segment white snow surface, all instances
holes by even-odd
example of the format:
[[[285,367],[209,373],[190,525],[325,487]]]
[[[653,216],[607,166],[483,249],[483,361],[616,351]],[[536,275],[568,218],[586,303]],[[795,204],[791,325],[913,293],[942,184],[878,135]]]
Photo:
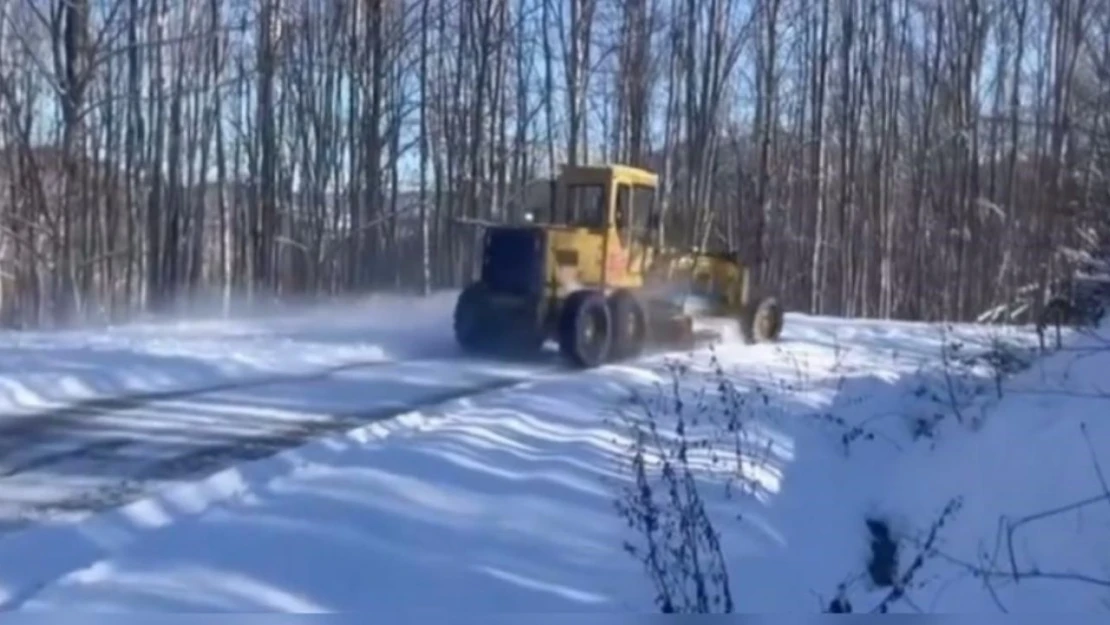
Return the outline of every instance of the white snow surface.
[[[1037,341],[1028,329],[825,318],[790,314],[780,344],[747,346],[732,339],[691,354],[657,354],[587,372],[569,371],[551,357],[528,363],[499,363],[462,358],[450,338],[450,293],[423,300],[388,297],[268,318],[147,323],[103,330],[0,334],[0,606],[7,609],[282,612],[652,612],[653,583],[623,543],[643,544],[616,511],[615,500],[630,483],[627,462],[631,435],[620,415],[642,414],[629,394],[652,400],[661,427],[674,429],[671,366],[685,365],[679,386],[687,415],[704,403],[697,430],[723,415],[711,356],[743,402],[746,460],[751,492],[724,491],[727,466],[694,453],[701,493],[720,533],[735,609],[742,612],[820,612],[841,586],[856,611],[872,610],[891,591],[868,586],[868,518],[882,518],[899,538],[899,576],[911,567],[921,538],[953,497],[963,504],[945,523],[904,599],[888,602],[892,612],[1100,611],[1110,597],[1110,504],[1099,471],[1110,471],[1109,333],[1067,337],[1067,348],[998,383],[988,366],[964,367],[956,359],[1001,343],[1029,347]],[[1020,519],[1089,499],[1092,503],[1021,526],[989,564],[980,562],[983,550],[994,552],[1001,519]],[[912,424],[940,415],[932,437],[914,438]],[[991,570],[989,586],[969,571]],[[958,355],[942,346],[961,342]]]

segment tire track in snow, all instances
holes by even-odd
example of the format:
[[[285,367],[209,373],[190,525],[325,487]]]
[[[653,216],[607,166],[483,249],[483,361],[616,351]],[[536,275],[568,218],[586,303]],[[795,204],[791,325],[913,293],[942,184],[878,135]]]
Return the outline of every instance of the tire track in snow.
[[[470,359],[452,350],[435,350],[422,357],[391,360],[382,359],[353,361],[303,372],[281,373],[228,380],[205,385],[121,394],[73,401],[58,407],[18,414],[0,414],[0,479],[25,470],[25,466],[7,466],[11,455],[27,448],[31,437],[47,438],[57,430],[68,432],[90,418],[141,408],[162,402],[186,399],[211,394],[285,384],[306,383],[325,379],[344,372],[421,363],[436,363],[452,360],[466,361]],[[60,459],[79,451],[75,449],[53,452]]]
[[[385,420],[398,415],[431,407],[443,403],[505,388],[527,382],[532,378],[509,378],[494,381],[475,387],[444,392],[419,401],[405,404],[385,406],[366,411],[336,416],[333,420],[299,423],[267,435],[231,440],[213,446],[197,448],[181,455],[172,456],[144,467],[135,477],[111,486],[74,497],[35,507],[35,511],[41,513],[72,512],[86,512],[120,506],[148,493],[150,483],[198,478],[232,464],[263,459],[284,450],[292,448],[325,434],[344,431],[376,421]]]
[[[225,391],[240,390],[278,384],[306,382],[325,378],[346,371],[393,365],[415,361],[374,360],[370,361],[355,361],[307,372],[269,375],[221,382],[201,386],[124,394],[81,400],[58,407],[21,415],[0,414],[0,462],[11,452],[23,446],[21,438],[45,432],[51,429],[65,426],[73,421],[90,417],[140,408],[157,402],[175,400]],[[0,466],[0,478],[13,472]]]
[[[6,442],[9,450],[17,446],[33,455],[24,462],[0,470],[0,491],[6,483],[31,475],[32,489],[41,481],[48,488],[52,472],[69,475],[82,473],[75,463],[88,465],[90,474],[118,473],[121,477],[29,502],[0,502],[19,509],[17,517],[0,518],[0,534],[17,530],[38,520],[64,514],[85,515],[117,507],[150,494],[168,482],[200,478],[235,464],[260,459],[305,443],[317,437],[451,401],[530,382],[559,369],[558,365],[541,365],[516,375],[499,375],[476,384],[424,393],[415,398],[329,414],[305,415],[304,419],[292,420],[256,433],[238,434],[207,433],[175,444],[155,445],[155,452],[140,460],[127,454],[128,448],[142,448],[150,443],[133,432],[131,436],[110,435],[65,449],[34,451],[36,446],[26,439]],[[352,363],[308,374],[273,376],[263,380],[248,380],[174,392],[147,393],[109,401],[98,401],[90,411],[67,406],[64,420],[54,419],[48,428],[33,430],[32,438],[72,435],[76,430],[104,427],[91,421],[137,408],[158,408],[158,403],[268,385],[311,384],[346,371],[391,365],[398,367],[422,363],[450,365],[453,360],[431,359],[399,362]],[[175,411],[172,406],[165,406],[166,414]],[[148,416],[157,421],[157,409]]]

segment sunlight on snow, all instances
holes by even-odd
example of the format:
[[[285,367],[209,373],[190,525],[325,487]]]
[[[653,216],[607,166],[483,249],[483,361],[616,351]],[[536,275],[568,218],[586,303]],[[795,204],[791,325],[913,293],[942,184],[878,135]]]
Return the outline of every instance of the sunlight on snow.
[[[609,598],[589,592],[538,580],[485,565],[477,565],[472,568],[500,580],[532,590],[553,594],[573,602],[590,604],[607,602]]]
[[[68,581],[77,586],[103,585],[118,591],[180,601],[187,600],[201,608],[235,611],[264,611],[293,613],[324,612],[328,610],[306,598],[242,574],[195,566],[174,567],[161,572],[118,570],[111,562],[102,561],[70,576]]]

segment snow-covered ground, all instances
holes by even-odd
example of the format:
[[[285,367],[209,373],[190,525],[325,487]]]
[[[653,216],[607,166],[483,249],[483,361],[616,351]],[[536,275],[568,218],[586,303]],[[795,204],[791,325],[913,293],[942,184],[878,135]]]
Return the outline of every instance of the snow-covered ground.
[[[722,415],[741,416],[748,456],[742,472],[751,493],[721,489],[724,464],[693,453],[691,462],[707,470],[700,491],[721,534],[735,610],[816,612],[826,608],[841,583],[855,610],[874,608],[890,590],[867,588],[868,517],[883,519],[901,537],[899,569],[911,567],[917,533],[925,533],[951,497],[962,497],[904,600],[891,603],[892,611],[983,611],[1098,607],[1110,562],[1110,499],[1018,532],[1014,549],[1020,570],[1080,571],[1092,581],[992,578],[990,589],[967,573],[981,542],[993,542],[1000,515],[1018,518],[1102,493],[1093,457],[1110,462],[1110,430],[1097,419],[1110,405],[1098,387],[1110,358],[1093,337],[1001,382],[1001,399],[989,364],[966,365],[965,357],[1002,344],[1024,348],[1036,341],[1027,331],[790,316],[780,345],[721,344],[690,355],[671,354],[583,373],[562,370],[554,360],[508,364],[461,359],[450,341],[450,295],[421,302],[391,298],[267,319],[136,325],[107,332],[0,335],[0,512],[8,530],[0,535],[0,605],[7,608],[241,611],[520,611],[652,611],[653,583],[623,543],[643,544],[614,505],[629,484],[627,419],[646,401],[665,428],[674,422],[673,376],[693,431],[714,433]],[[1077,428],[1086,415],[1089,438]],[[1009,571],[1009,558],[992,567]]]
[[[51,334],[7,333],[0,337],[0,529],[9,529],[31,519],[79,514],[131,499],[155,485],[217,468],[233,460],[265,454],[326,431],[394,414],[431,397],[447,398],[480,387],[505,385],[534,370],[477,362],[459,363],[442,311],[449,310],[450,296],[424,302],[385,297],[351,305],[347,310],[310,310],[299,315],[242,320],[139,324],[115,329]]]

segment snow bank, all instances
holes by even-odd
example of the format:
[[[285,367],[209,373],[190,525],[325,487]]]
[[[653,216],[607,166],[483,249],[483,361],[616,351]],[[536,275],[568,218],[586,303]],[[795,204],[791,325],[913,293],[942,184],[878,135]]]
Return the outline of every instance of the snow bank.
[[[629,392],[665,400],[669,381],[663,356],[640,362],[544,380],[404,415],[227,471],[195,484],[183,484],[80,525],[38,528],[0,539],[2,605],[32,610],[86,608],[141,610],[274,611],[372,610],[377,614],[433,607],[454,611],[651,611],[653,591],[642,567],[623,550],[623,542],[634,539],[613,504],[629,477],[622,469],[631,440],[615,412],[628,405]],[[833,320],[789,314],[783,343],[775,346],[722,345],[715,352],[732,385],[762,399],[748,413],[753,448],[764,449],[754,495],[726,497],[713,479],[702,483],[725,545],[739,611],[819,611],[845,573],[866,561],[867,543],[863,522],[895,481],[888,472],[909,443],[912,423],[903,410],[909,396],[924,406],[967,394],[947,383],[938,362],[947,337],[935,328],[917,324]],[[706,352],[690,360],[682,395],[714,384]],[[989,345],[994,330],[961,327],[955,331],[966,340]]]
[[[916,578],[928,583],[913,592],[914,606],[929,612],[989,612],[1104,611],[1110,600],[1110,490],[1110,379],[1110,325],[1097,332],[1073,338],[1063,350],[1036,363],[1031,369],[1006,381],[1000,398],[992,398],[982,429],[972,436],[951,436],[933,449],[915,448],[896,462],[883,490],[888,510],[906,535],[906,554],[917,553],[923,537],[948,501],[958,500],[962,507],[939,529],[935,549]],[[916,607],[904,604],[897,609],[910,612]]]

